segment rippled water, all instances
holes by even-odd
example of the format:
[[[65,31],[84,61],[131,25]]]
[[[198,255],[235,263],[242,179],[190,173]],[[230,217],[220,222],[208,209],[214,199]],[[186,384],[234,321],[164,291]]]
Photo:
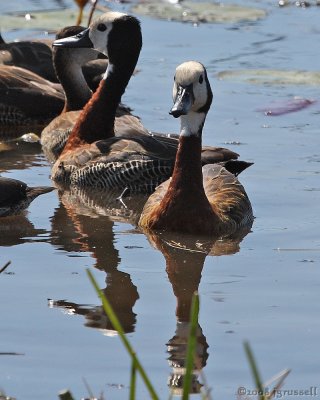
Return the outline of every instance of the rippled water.
[[[320,280],[319,200],[320,190],[319,102],[299,111],[273,117],[264,115],[259,109],[286,104],[296,96],[319,101],[318,85],[251,83],[243,79],[219,79],[218,74],[224,71],[256,69],[320,71],[319,9],[315,6],[304,9],[292,5],[280,10],[275,2],[251,2],[253,6],[268,9],[267,17],[255,23],[219,24],[202,24],[196,26],[141,17],[144,43],[138,66],[139,72],[131,81],[123,100],[134,109],[149,129],[162,132],[178,132],[178,122],[169,115],[174,68],[182,61],[195,58],[207,66],[214,93],[214,103],[207,120],[204,132],[204,143],[211,145],[223,145],[241,153],[241,158],[256,163],[240,176],[253,205],[256,218],[251,232],[243,238],[210,244],[211,254],[187,251],[168,245],[164,239],[182,242],[182,238],[147,237],[134,228],[135,215],[119,216],[114,208],[111,218],[107,215],[115,205],[112,201],[108,210],[90,208],[93,199],[75,200],[71,192],[61,196],[55,191],[40,197],[34,201],[25,215],[0,220],[0,266],[10,259],[12,263],[0,277],[0,389],[19,399],[55,399],[59,390],[68,386],[77,398],[87,395],[83,377],[97,396],[102,392],[110,399],[127,399],[130,369],[129,359],[106,317],[86,275],[86,268],[90,268],[115,307],[129,337],[162,398],[168,398],[168,385],[179,381],[179,371],[186,334],[186,322],[191,294],[198,287],[201,301],[198,342],[198,354],[214,399],[235,399],[237,387],[254,388],[242,343],[249,339],[265,381],[285,367],[293,369],[283,388],[304,390],[319,385],[319,334],[318,303]],[[0,170],[2,175],[21,179],[31,185],[49,185],[50,166],[36,144],[11,142],[11,151],[0,152]],[[1,2],[0,11],[10,11],[56,7],[62,1]],[[8,41],[26,33],[20,30],[2,33]],[[148,394],[139,381],[138,399],[148,399]],[[140,200],[133,201],[139,212]],[[128,6],[115,5],[118,10]]]

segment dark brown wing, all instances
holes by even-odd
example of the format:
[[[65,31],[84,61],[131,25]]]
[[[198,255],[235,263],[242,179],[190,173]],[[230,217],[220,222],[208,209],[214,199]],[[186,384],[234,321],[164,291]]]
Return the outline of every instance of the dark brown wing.
[[[114,127],[116,136],[120,136],[133,137],[142,135],[144,136],[149,134],[146,128],[144,127],[139,118],[131,114],[130,111],[127,112],[125,107],[119,105],[118,109]]]
[[[202,165],[218,163],[219,162],[230,160],[234,160],[238,158],[239,154],[232,151],[228,149],[220,147],[207,146],[203,146],[202,148],[201,157],[202,161]]]
[[[106,157],[113,160],[122,160],[131,159],[134,157],[140,157],[144,158],[170,160],[174,161],[177,149],[177,142],[169,141],[165,139],[152,136],[142,135],[122,135],[122,136],[96,142],[95,144],[99,149],[101,153],[101,157]]]
[[[10,66],[0,65],[0,89],[11,89],[12,87],[23,88],[29,88],[31,84],[31,86],[35,88],[46,89],[58,96],[64,97],[63,89],[62,89],[60,84],[54,83],[47,80],[29,70],[22,68],[14,66]]]
[[[55,164],[52,170],[52,177],[55,181],[67,183],[71,183],[78,186],[90,186],[110,188],[116,187],[121,188],[129,187],[133,191],[139,191],[150,192],[160,183],[171,175],[174,163],[177,147],[172,145],[172,143],[165,143],[151,136],[137,136],[133,137],[114,137],[106,140],[102,140],[89,145],[84,145],[77,150],[70,151],[63,154]]]

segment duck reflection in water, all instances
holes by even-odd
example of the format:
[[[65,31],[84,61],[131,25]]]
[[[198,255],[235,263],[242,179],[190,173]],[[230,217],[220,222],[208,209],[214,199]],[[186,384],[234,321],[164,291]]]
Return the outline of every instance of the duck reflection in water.
[[[114,221],[126,222],[136,226],[142,209],[146,200],[144,196],[130,196],[126,198],[126,207],[116,200],[117,193],[104,190],[88,190],[73,188],[60,193],[61,204],[52,220],[53,243],[68,251],[85,252],[91,252],[95,261],[95,267],[107,273],[106,287],[103,291],[113,307],[126,333],[133,332],[136,321],[136,315],[132,310],[139,295],[136,287],[132,282],[130,275],[117,269],[120,262],[119,252],[115,247],[115,239],[113,229]],[[233,234],[220,237],[196,236],[166,232],[144,231],[145,234],[152,245],[162,253],[166,261],[166,271],[177,301],[176,312],[176,331],[166,344],[169,355],[168,361],[173,370],[167,383],[175,395],[181,393],[185,369],[186,348],[189,331],[190,311],[193,293],[199,289],[203,267],[207,256],[217,256],[233,254],[239,252],[241,240],[251,231],[251,224]],[[64,300],[50,302],[51,306],[63,308],[80,315],[84,315],[86,319],[86,326],[104,330],[104,334],[117,334],[100,306],[91,307]],[[201,380],[199,376],[206,365],[209,354],[207,341],[200,325],[198,323],[197,336],[196,361],[193,376],[191,393],[200,393],[202,386]],[[132,230],[133,234],[141,231]]]
[[[32,222],[28,218],[23,211],[21,215],[14,215],[5,217],[1,217],[0,228],[0,247],[7,247],[14,246],[31,242],[48,242],[49,233],[46,229],[36,228]]]
[[[204,264],[207,256],[219,256],[237,253],[240,249],[240,243],[250,230],[249,226],[245,230],[239,231],[231,236],[227,236],[223,238],[210,238],[206,237],[196,238],[195,236],[163,232],[148,232],[147,235],[151,244],[163,254],[166,262],[166,271],[174,293],[177,302],[176,311],[176,330],[174,336],[167,342],[167,350],[170,355],[168,361],[172,371],[168,380],[168,385],[174,395],[181,395],[183,386],[187,345],[190,326],[190,314],[192,299],[194,292],[198,291]],[[192,378],[192,384],[190,389],[190,393],[200,393],[202,386],[200,377],[202,369],[206,366],[207,360],[209,355],[208,350],[209,346],[205,336],[199,323],[198,322],[197,333],[197,342],[194,368]]]
[[[14,199],[18,200],[19,196],[23,194],[23,182],[20,191],[17,187],[18,193],[14,190],[14,184],[11,188],[11,195],[8,197],[9,192],[3,184],[0,191],[0,206],[7,206],[10,210],[6,216],[1,216],[0,229],[0,247],[3,246],[7,247],[36,241],[37,243],[42,242],[47,242],[50,235],[46,229],[36,228],[32,222],[28,218],[28,210],[22,208],[15,216],[14,207],[9,207]],[[23,171],[31,168],[39,164],[41,157],[41,149],[39,143],[28,143],[19,139],[4,141],[0,137],[0,157],[1,161],[0,170],[0,175],[9,171],[15,176],[15,171]],[[49,180],[48,185],[52,184]]]
[[[129,274],[117,269],[121,261],[119,251],[115,248],[114,221],[127,221],[131,217],[137,219],[138,215],[131,209],[123,207],[120,202],[115,200],[114,195],[110,193],[108,203],[108,192],[100,191],[75,192],[71,191],[60,192],[60,206],[56,211],[52,219],[52,243],[62,250],[84,253],[89,252],[95,261],[94,267],[106,273],[106,288],[102,290],[110,302],[120,321],[126,333],[134,332],[136,321],[136,315],[132,310],[139,296],[137,288],[133,283]],[[80,304],[65,300],[49,300],[49,306],[64,308],[69,312],[85,316],[85,326],[100,329],[107,335],[117,334],[110,321],[104,312],[102,306],[92,306]],[[134,201],[135,206],[139,206],[139,201]]]

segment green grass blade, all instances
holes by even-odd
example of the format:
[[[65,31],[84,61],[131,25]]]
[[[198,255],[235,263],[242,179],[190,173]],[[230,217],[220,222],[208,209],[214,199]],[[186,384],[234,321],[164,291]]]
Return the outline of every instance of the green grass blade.
[[[116,329],[122,342],[134,363],[136,368],[140,374],[142,379],[150,393],[151,399],[155,400],[159,399],[145,371],[137,357],[132,347],[125,334],[120,322],[115,314],[111,305],[100,289],[91,271],[87,269],[87,273],[91,282],[95,289],[102,302],[103,308],[115,329]]]
[[[260,376],[255,359],[254,358],[253,353],[250,346],[248,342],[244,342],[244,346],[245,350],[249,363],[253,377],[255,384],[255,386],[260,394],[259,397],[260,400],[262,400],[266,397],[262,394],[264,393],[264,389]]]
[[[182,400],[188,400],[192,381],[193,370],[194,364],[194,360],[197,341],[196,343],[196,336],[198,324],[199,306],[199,296],[196,291],[193,295],[191,308],[190,325],[190,330],[189,334],[187,350],[186,359],[186,369],[183,384],[183,391]]]
[[[137,369],[134,361],[132,358],[131,371],[130,384],[130,388],[129,399],[131,400],[135,400],[136,384],[136,371]]]

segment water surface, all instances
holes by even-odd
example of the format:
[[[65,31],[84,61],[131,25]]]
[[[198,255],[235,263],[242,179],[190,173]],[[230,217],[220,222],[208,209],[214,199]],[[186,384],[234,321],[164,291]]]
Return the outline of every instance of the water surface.
[[[179,369],[186,333],[186,312],[192,291],[198,287],[201,300],[198,342],[199,358],[214,399],[235,399],[238,386],[252,389],[253,385],[242,344],[244,340],[250,340],[262,375],[266,380],[285,367],[292,369],[284,388],[305,390],[319,384],[319,338],[318,299],[320,276],[319,204],[320,196],[319,103],[296,112],[274,117],[267,116],[257,110],[279,102],[290,102],[295,95],[319,101],[319,87],[315,85],[253,84],[242,80],[217,78],[220,72],[248,69],[295,70],[320,71],[319,9],[314,6],[303,10],[292,5],[280,10],[275,2],[252,2],[253,6],[267,9],[268,17],[254,23],[192,25],[141,17],[144,43],[138,66],[140,72],[131,80],[123,100],[134,109],[149,129],[162,132],[178,132],[178,122],[169,115],[174,68],[181,62],[191,59],[199,60],[207,67],[214,94],[214,101],[204,129],[204,144],[228,147],[241,154],[241,158],[255,163],[239,177],[251,200],[256,218],[251,233],[230,243],[215,243],[211,255],[200,252],[190,252],[168,246],[156,237],[147,237],[135,229],[133,214],[126,220],[115,215],[104,215],[102,210],[91,211],[87,201],[76,203],[69,195],[61,196],[55,191],[36,199],[25,215],[0,220],[1,266],[9,259],[12,263],[0,277],[1,353],[17,353],[0,355],[0,387],[9,395],[21,399],[56,399],[58,391],[66,387],[71,389],[76,398],[87,395],[83,379],[87,381],[97,397],[102,391],[108,399],[128,398],[129,359],[105,315],[86,275],[86,267],[91,269],[105,293],[111,298],[130,339],[162,398],[168,398],[168,383],[179,382]],[[0,153],[0,168],[2,175],[21,179],[31,185],[49,185],[50,166],[36,144],[14,142],[13,150]],[[1,3],[1,11],[31,10],[56,7],[71,2],[37,1]],[[18,30],[2,33],[7,40],[12,40],[27,32]],[[139,381],[138,399],[148,399],[148,394]],[[32,32],[40,38],[43,32]],[[118,10],[128,6],[116,5]]]

